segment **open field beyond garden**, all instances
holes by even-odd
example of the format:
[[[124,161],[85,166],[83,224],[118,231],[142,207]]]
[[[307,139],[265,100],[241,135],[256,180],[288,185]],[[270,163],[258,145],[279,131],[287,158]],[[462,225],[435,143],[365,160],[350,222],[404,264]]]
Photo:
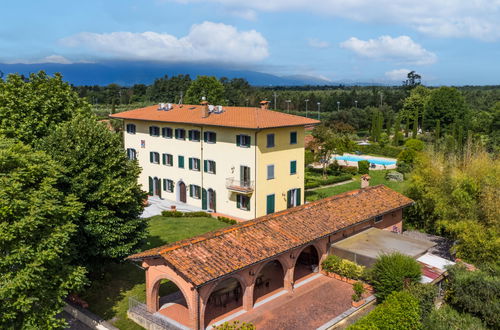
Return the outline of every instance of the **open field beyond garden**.
[[[89,309],[96,314],[109,321],[122,330],[143,329],[126,317],[128,306],[128,297],[134,297],[141,301],[145,301],[145,280],[144,271],[130,262],[125,262],[120,264],[111,264],[105,268],[103,279],[96,279],[81,297],[89,303]],[[212,218],[201,217],[197,218],[169,218],[161,216],[156,216],[149,219],[149,236],[141,250],[145,250],[221,228],[229,225]],[[178,289],[174,286],[162,285],[160,295],[165,295]]]

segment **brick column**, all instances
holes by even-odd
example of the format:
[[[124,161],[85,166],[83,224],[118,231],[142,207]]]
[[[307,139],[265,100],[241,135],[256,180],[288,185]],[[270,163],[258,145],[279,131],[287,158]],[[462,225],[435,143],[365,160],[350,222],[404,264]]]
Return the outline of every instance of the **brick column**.
[[[249,285],[245,285],[245,287],[241,289],[243,289],[244,290],[243,295],[243,309],[249,311],[253,309],[254,287],[255,282],[254,284],[254,282]]]

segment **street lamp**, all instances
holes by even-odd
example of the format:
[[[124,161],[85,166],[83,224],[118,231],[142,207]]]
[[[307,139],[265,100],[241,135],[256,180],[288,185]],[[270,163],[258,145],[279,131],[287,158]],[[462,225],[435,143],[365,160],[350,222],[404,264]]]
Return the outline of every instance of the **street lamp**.
[[[337,101],[337,109],[339,112],[340,102],[340,101]]]
[[[320,102],[317,102],[318,110],[318,120],[320,120]]]
[[[285,101],[287,104],[287,111],[289,114],[289,107],[291,100],[287,100]]]
[[[353,101],[355,102],[355,107],[357,108],[358,101],[357,100]]]
[[[308,105],[309,99],[307,99],[305,100],[306,106],[306,119],[308,116]]]

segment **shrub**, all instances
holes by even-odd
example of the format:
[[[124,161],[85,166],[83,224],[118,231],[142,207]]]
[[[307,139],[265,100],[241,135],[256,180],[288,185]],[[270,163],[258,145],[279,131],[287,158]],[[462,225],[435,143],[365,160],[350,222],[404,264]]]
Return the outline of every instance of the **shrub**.
[[[367,174],[369,173],[369,169],[370,165],[369,161],[365,160],[361,160],[363,161],[358,161],[358,173],[361,174]]]
[[[347,173],[352,175],[356,175],[358,172],[358,168],[354,166],[341,166],[341,169],[343,173]]]
[[[421,312],[421,319],[423,323],[428,317],[430,313],[431,313],[435,306],[435,300],[438,294],[438,290],[436,286],[432,284],[413,283],[405,289],[407,291],[418,300]]]
[[[184,213],[179,211],[175,211],[171,210],[173,211],[162,211],[162,216],[167,217],[183,217],[184,215]]]
[[[254,330],[257,328],[251,323],[245,323],[247,322],[240,323],[240,321],[236,320],[237,321],[225,322],[218,326],[213,325],[213,329],[220,330]]]
[[[343,259],[335,255],[329,255],[322,263],[322,268],[327,272],[335,273],[342,276],[352,279],[360,279],[362,276],[365,267],[357,264],[353,262],[346,259]]]
[[[473,271],[467,271],[463,265],[458,264],[453,266],[448,269],[449,274],[446,284],[446,299],[449,304],[460,312],[465,312],[470,313],[486,322],[490,327],[500,329],[500,282],[498,274],[489,274],[481,270]]]
[[[406,141],[404,145],[406,148],[411,149],[417,151],[423,151],[425,144],[423,141],[416,139],[411,138],[411,139],[406,140]]]
[[[358,281],[353,284],[353,289],[354,293],[352,296],[352,300],[356,302],[360,301],[365,290],[364,286],[362,282]]]
[[[398,253],[392,253],[394,254],[383,255],[379,256],[373,267],[373,285],[376,292],[376,296],[380,301],[384,301],[393,291],[401,291],[403,288],[405,279],[411,282],[419,282],[421,278],[421,268],[419,263],[411,257]]]
[[[205,217],[209,218],[213,216],[210,213],[202,211],[197,211],[195,212],[186,212],[184,213],[184,217]]]
[[[386,300],[367,315],[359,320],[347,328],[351,330],[384,329],[398,330],[417,329],[422,329],[422,325],[420,321],[420,310],[418,302],[412,295],[404,291],[399,292],[395,292],[389,295]]]
[[[461,330],[465,329],[474,330],[478,330],[487,329],[479,318],[473,317],[472,315],[465,313],[460,313],[449,306],[445,305],[438,309],[434,309],[429,315],[427,319],[424,324],[426,328],[434,330]]]
[[[404,177],[402,173],[395,171],[388,171],[385,176],[385,179],[391,181],[401,182],[404,181]]]
[[[403,162],[411,166],[414,164],[417,154],[417,153],[415,150],[411,149],[405,149],[398,154],[397,158],[398,162]]]
[[[221,216],[218,216],[217,219],[222,222],[227,223],[232,225],[237,224],[237,221],[236,220]]]
[[[406,163],[402,161],[397,161],[397,171],[404,174],[408,173],[412,171],[412,167],[411,165]]]

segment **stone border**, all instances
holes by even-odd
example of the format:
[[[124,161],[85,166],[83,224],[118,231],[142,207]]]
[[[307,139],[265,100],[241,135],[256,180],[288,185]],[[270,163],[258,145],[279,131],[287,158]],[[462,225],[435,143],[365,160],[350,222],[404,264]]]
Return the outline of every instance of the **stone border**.
[[[331,329],[336,325],[341,322],[348,319],[354,315],[352,314],[354,314],[368,306],[374,304],[376,300],[375,296],[373,295],[370,296],[366,298],[366,302],[362,305],[358,307],[352,307],[347,310],[341,314],[316,329],[317,330],[324,330]]]
[[[63,309],[66,312],[76,319],[93,329],[104,330],[119,330],[118,328],[112,325],[108,322],[87,310],[68,303],[67,302]]]

